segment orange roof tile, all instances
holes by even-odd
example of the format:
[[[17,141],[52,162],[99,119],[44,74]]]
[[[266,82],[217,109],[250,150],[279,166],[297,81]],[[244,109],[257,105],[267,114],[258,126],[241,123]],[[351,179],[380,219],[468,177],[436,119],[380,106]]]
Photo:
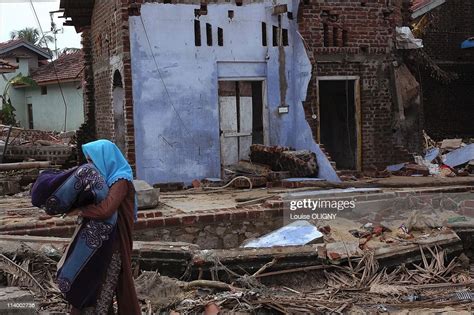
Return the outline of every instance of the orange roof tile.
[[[84,67],[84,62],[82,50],[74,53],[64,54],[57,59],[45,65],[41,66],[33,71],[30,75],[38,84],[47,83],[53,83],[58,81],[71,81],[75,80],[79,81],[82,80],[81,73]]]

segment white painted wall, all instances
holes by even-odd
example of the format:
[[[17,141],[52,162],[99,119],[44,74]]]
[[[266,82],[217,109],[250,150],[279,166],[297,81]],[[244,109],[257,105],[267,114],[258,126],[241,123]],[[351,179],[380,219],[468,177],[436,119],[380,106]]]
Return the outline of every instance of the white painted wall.
[[[24,88],[25,92],[26,104],[32,104],[33,112],[33,119],[34,129],[47,130],[63,131],[64,127],[64,120],[66,109],[58,84],[52,84],[47,86],[47,95],[41,95],[41,88]],[[82,88],[78,88],[79,82],[70,82],[68,83],[61,83],[61,85],[67,105],[67,119],[66,130],[77,130],[84,121],[83,99]],[[28,121],[26,120],[23,126],[28,128]]]

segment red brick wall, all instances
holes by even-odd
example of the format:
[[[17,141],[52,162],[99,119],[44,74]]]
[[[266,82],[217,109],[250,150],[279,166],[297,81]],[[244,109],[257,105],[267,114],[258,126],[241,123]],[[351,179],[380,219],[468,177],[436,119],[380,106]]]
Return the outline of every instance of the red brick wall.
[[[336,0],[314,1],[302,1],[300,8],[299,17],[300,31],[308,44],[311,48],[332,47],[349,47],[356,48],[355,53],[360,47],[381,48],[389,51],[392,44],[393,27],[401,22],[401,5],[399,0],[385,1],[387,0],[373,0],[369,1],[359,0],[354,0],[340,1]],[[326,46],[324,43],[324,23],[328,26],[327,32],[328,36]],[[334,28],[338,29],[337,44],[334,43]],[[347,40],[343,42],[342,31],[347,32]],[[386,5],[387,2],[392,3],[392,5]]]
[[[123,86],[125,93],[125,115],[126,137],[126,156],[133,167],[135,164],[133,110],[133,103],[131,77],[131,66],[128,21],[129,12],[128,9],[128,0],[103,0],[95,2],[91,20],[90,35],[91,50],[86,58],[91,58],[92,66],[94,97],[94,117],[96,137],[114,140],[114,121],[112,100],[113,76],[114,70],[119,70],[123,79]],[[86,89],[85,94],[91,91]]]
[[[395,60],[394,39],[395,26],[400,26],[402,22],[401,1],[397,0],[388,1],[384,0],[365,1],[361,0],[336,1],[338,0],[314,1],[302,1],[298,14],[299,28],[310,52],[310,57],[313,63],[313,79],[310,84],[307,102],[305,104],[306,115],[316,137],[317,120],[311,119],[313,109],[317,107],[316,95],[317,91],[315,76],[360,76],[361,105],[362,159],[363,168],[367,168],[373,165],[380,167],[384,167],[389,163],[405,160],[408,156],[404,150],[400,150],[395,144],[392,128],[394,107],[391,93],[390,70],[391,63]]]

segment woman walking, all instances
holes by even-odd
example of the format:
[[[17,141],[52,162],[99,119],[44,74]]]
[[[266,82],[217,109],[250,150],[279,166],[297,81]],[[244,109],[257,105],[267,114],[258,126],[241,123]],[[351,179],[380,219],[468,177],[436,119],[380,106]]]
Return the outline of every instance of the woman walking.
[[[103,283],[98,295],[94,314],[108,314],[111,310],[114,293],[116,297],[119,315],[140,315],[141,313],[136,293],[132,274],[131,259],[133,244],[132,235],[134,222],[137,218],[137,209],[132,171],[130,166],[116,145],[108,140],[98,140],[82,146],[83,152],[88,161],[93,163],[103,176],[109,188],[108,196],[98,204],[92,204],[78,209],[79,215],[86,219],[99,220],[105,220],[117,212],[116,227],[117,231],[115,240],[112,245],[112,256],[106,274],[102,275]],[[81,314],[80,310],[73,308],[71,315]]]
[[[81,146],[88,163],[66,172],[46,171],[41,174],[32,189],[32,204],[45,209],[48,214],[55,215],[59,214],[78,215],[82,221],[78,226],[66,251],[58,265],[57,283],[66,300],[71,304],[71,315],[88,314],[101,315],[114,314],[113,308],[114,295],[118,303],[118,315],[141,315],[132,275],[131,262],[133,225],[137,218],[137,207],[131,167],[115,144],[107,140],[99,140]]]

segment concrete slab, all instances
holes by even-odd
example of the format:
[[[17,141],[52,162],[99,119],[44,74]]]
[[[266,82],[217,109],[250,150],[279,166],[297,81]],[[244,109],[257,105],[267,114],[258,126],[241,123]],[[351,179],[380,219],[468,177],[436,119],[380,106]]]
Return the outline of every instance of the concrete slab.
[[[133,183],[137,194],[138,204],[138,210],[149,209],[153,209],[158,205],[159,201],[159,196],[160,188],[154,188],[146,182],[142,180],[134,180]]]

